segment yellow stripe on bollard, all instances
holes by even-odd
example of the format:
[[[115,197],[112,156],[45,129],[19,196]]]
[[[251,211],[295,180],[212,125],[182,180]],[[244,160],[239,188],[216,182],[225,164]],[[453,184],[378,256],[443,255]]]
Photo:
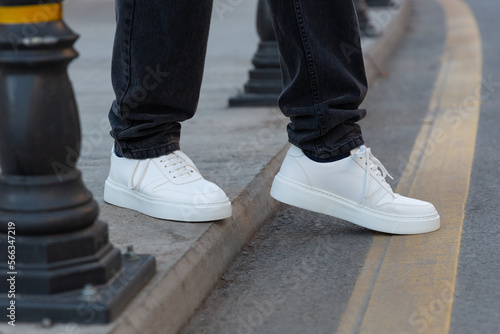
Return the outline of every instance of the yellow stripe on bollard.
[[[0,6],[0,24],[25,24],[46,22],[62,20],[63,16],[62,7],[61,3],[55,4],[44,4],[21,6]]]

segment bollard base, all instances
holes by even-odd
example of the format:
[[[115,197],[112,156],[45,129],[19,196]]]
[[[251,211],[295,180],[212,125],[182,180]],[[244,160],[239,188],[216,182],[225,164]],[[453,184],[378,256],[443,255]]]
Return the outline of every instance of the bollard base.
[[[252,61],[255,68],[249,71],[249,79],[244,86],[244,91],[229,99],[229,107],[258,106],[269,106],[273,107],[278,105],[278,99],[283,89],[282,76],[280,68],[278,46],[276,40],[270,41],[261,41],[255,54]],[[271,25],[271,34],[274,35],[274,32]]]
[[[107,284],[94,287],[87,286],[83,289],[52,295],[28,295],[16,294],[15,298],[9,300],[4,293],[0,298],[0,308],[9,312],[8,308],[13,300],[15,301],[15,322],[38,322],[47,319],[53,322],[68,322],[84,324],[100,324],[112,322],[124,309],[138,292],[150,279],[154,275],[156,268],[155,258],[150,255],[122,255],[123,270]],[[7,313],[7,317],[2,317],[1,322],[10,321]]]
[[[249,80],[244,86],[244,91],[229,99],[229,106],[233,107],[254,106],[269,106],[271,107],[278,106],[278,100],[282,90],[281,72],[279,68],[258,68],[249,71]]]

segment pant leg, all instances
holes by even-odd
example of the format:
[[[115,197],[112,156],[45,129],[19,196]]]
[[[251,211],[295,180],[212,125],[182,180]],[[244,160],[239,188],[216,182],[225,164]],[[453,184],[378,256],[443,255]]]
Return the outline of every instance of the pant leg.
[[[358,109],[366,93],[367,85],[360,43],[358,24],[352,0],[268,0],[272,15],[281,56],[284,89],[279,100],[279,106],[286,116],[292,118],[287,129],[290,142],[312,156],[322,159],[326,159],[347,153],[352,149],[364,143],[360,128],[356,123],[365,116],[366,111]]]
[[[128,158],[142,159],[156,157],[169,153],[179,148],[181,122],[192,117],[197,107],[202,79],[212,7],[212,0],[116,0],[117,27],[112,60],[112,82],[116,97],[109,114],[109,119],[112,127],[111,134],[114,139],[117,152]]]

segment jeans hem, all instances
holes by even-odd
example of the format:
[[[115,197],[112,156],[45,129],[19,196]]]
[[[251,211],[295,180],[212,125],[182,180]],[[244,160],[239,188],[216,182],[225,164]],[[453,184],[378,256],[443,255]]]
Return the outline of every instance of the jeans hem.
[[[314,152],[308,151],[307,150],[307,154],[313,157],[321,160],[325,160],[335,158],[342,155],[350,154],[350,151],[363,145],[364,143],[362,136],[360,136],[350,140],[346,142],[335,146],[333,150],[327,153],[319,154],[319,155]]]
[[[180,146],[178,142],[177,142],[155,147],[151,147],[146,149],[122,149],[119,145],[115,144],[115,147],[117,147],[118,152],[126,158],[133,159],[145,159],[156,158],[165,155],[167,155],[177,150],[180,150]]]

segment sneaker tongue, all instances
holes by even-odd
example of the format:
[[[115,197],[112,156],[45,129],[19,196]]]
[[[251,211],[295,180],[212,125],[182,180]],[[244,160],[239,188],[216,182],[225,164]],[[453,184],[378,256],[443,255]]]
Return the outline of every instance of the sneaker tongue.
[[[366,148],[366,147],[367,146],[363,145],[362,146],[355,148],[350,151],[351,155],[363,154],[365,152]]]

